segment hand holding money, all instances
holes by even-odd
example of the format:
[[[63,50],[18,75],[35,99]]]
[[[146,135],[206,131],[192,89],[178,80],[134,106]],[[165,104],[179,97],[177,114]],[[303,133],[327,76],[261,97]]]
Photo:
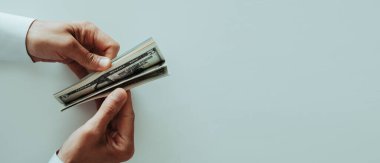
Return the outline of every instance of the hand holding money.
[[[55,94],[54,93],[55,98],[65,106],[62,110],[66,109],[79,104],[107,96],[111,91],[119,87],[128,90],[134,87],[153,80],[167,75],[167,68],[165,64],[165,61],[157,45],[153,39],[149,39],[122,55],[119,59],[115,60],[111,68],[105,71],[90,74],[77,83]]]
[[[72,22],[68,23],[62,22],[50,22],[38,20],[35,20],[32,24],[28,32],[26,40],[27,50],[31,58],[35,62],[43,61],[46,62],[59,62],[64,63],[70,66],[70,68],[78,69],[79,67],[83,67],[88,70],[95,71],[102,71],[111,67],[111,61],[117,54],[119,50],[119,44],[109,36],[96,27],[94,24],[86,22]]]
[[[133,49],[121,55],[119,59],[113,61],[113,65],[111,68],[111,61],[116,55],[119,49],[119,45],[107,35],[102,32],[94,25],[90,23],[73,23],[47,22],[38,20],[33,23],[28,32],[26,42],[27,50],[31,58],[34,62],[59,62],[67,64],[74,72],[78,77],[83,78],[80,82],[54,95],[66,108],[95,99],[101,105],[95,115],[81,127],[72,134],[59,151],[58,157],[65,162],[69,162],[73,161],[78,162],[119,162],[128,160],[132,157],[134,149],[134,115],[133,111],[130,91],[124,91],[139,85],[158,78],[167,75],[167,67],[164,65],[165,61],[161,53],[153,39],[149,39]],[[88,75],[89,71],[104,71],[102,72],[96,72]],[[104,102],[102,97],[107,97]],[[103,141],[107,137],[107,142]]]
[[[126,93],[125,90],[118,88],[111,93],[104,101],[94,116],[72,134],[63,145],[58,154],[59,158],[64,162],[89,162],[93,163],[112,162],[120,162],[125,161],[131,158],[134,152],[134,114],[130,92]]]

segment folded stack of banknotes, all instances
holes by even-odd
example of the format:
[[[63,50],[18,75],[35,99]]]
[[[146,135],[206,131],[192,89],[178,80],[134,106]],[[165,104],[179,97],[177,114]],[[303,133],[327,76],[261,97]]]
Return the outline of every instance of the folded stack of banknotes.
[[[63,111],[73,106],[97,99],[105,97],[115,89],[118,88],[123,88],[128,90],[137,86],[162,77],[167,76],[168,72],[167,67],[165,64],[165,60],[162,55],[155,41],[151,38],[150,38],[122,55],[112,63],[112,67],[105,71],[101,72],[96,72],[88,75],[75,84],[59,92],[54,94],[55,98],[64,105]]]

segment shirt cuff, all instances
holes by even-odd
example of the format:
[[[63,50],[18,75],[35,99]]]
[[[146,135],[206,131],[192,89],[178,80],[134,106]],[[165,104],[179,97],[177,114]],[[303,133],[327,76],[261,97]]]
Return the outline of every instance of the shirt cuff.
[[[52,157],[50,159],[48,163],[62,163],[64,162],[60,160],[56,153],[54,153]]]
[[[0,54],[0,60],[10,61],[14,61],[33,62],[28,54],[26,47],[26,39],[27,33],[31,24],[32,24],[35,19],[31,18],[14,15],[3,13],[0,12],[0,41],[1,45]]]

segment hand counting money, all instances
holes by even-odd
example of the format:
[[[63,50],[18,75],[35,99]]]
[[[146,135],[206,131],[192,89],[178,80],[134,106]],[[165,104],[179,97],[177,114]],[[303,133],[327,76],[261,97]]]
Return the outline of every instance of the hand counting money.
[[[107,96],[111,91],[117,88],[123,88],[128,90],[137,86],[162,77],[167,76],[168,72],[167,67],[165,64],[165,60],[162,55],[155,41],[151,38],[150,38],[129,51],[124,53],[121,57],[113,61],[112,67],[105,71],[93,73],[88,75],[75,84],[55,94],[54,95],[57,100],[65,106],[61,111],[65,110],[76,105]]]

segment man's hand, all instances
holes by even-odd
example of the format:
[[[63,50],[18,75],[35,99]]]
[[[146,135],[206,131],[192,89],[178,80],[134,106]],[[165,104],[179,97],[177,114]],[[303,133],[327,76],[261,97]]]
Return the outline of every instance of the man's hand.
[[[72,69],[85,68],[92,71],[101,71],[111,67],[111,61],[117,54],[119,50],[119,44],[110,37],[95,26],[94,24],[86,22],[76,22],[70,23],[56,22],[52,22],[36,20],[32,24],[27,35],[26,42],[27,50],[32,60],[36,62],[40,61],[49,62],[59,62],[67,64]]]
[[[111,93],[104,101],[100,108],[94,116],[72,134],[59,151],[58,156],[64,163],[74,163],[76,162],[81,163],[118,163],[130,159],[134,152],[134,113],[133,111],[130,93],[120,88],[118,88]]]
[[[132,104],[130,91],[126,92],[124,89],[118,88],[111,93],[104,101],[100,100],[95,101],[100,107],[96,114],[82,126],[73,133],[63,145],[58,154],[59,158],[66,163],[78,162],[81,163],[111,163],[125,161],[131,158],[134,152],[134,114]],[[42,61],[45,62],[59,62],[67,64],[76,75],[81,78],[88,74],[88,70],[93,71],[103,71],[111,66],[111,60],[115,57],[119,50],[119,44],[110,37],[101,31],[93,24],[85,22],[70,23],[50,22],[35,20],[28,31],[26,42],[28,53],[34,62]]]

